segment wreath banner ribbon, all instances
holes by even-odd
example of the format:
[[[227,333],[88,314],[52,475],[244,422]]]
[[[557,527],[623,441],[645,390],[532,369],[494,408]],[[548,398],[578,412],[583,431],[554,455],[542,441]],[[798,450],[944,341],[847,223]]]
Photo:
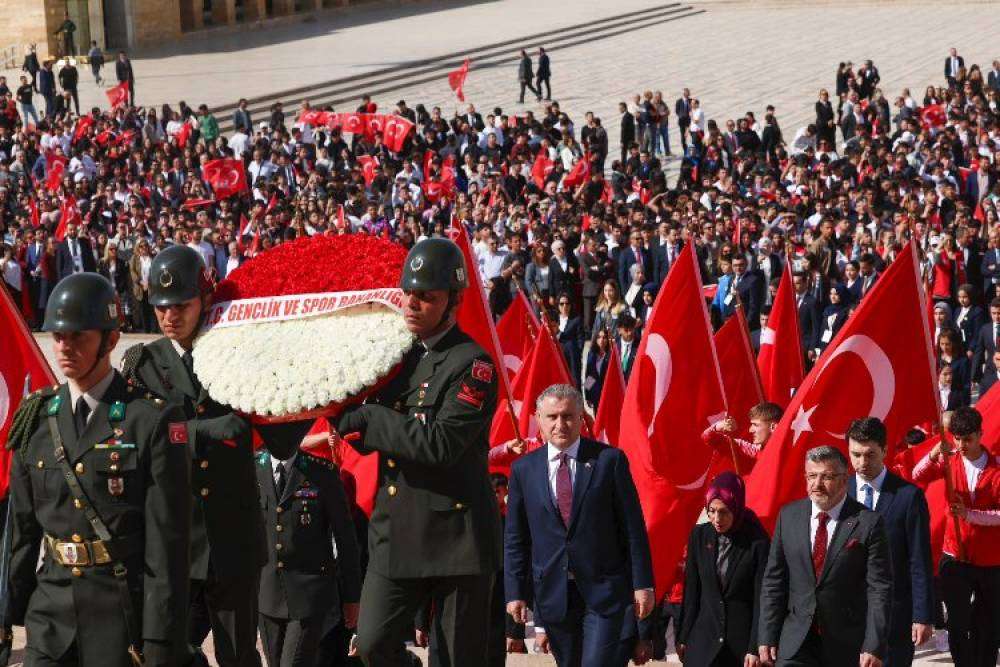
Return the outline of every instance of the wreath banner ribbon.
[[[214,304],[206,315],[203,332],[214,328],[227,328],[253,324],[296,320],[326,315],[349,308],[372,303],[387,307],[400,314],[403,308],[403,291],[398,288],[378,288],[367,290],[286,295],[235,300]]]

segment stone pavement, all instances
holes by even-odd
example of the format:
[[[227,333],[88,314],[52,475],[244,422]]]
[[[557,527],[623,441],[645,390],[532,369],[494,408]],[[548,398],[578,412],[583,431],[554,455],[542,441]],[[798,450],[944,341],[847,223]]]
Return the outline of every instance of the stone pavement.
[[[534,101],[517,105],[516,63],[504,62],[520,49],[561,43],[552,53],[553,91],[565,110],[578,119],[589,109],[602,118],[611,140],[611,156],[616,155],[619,132],[617,104],[646,89],[661,90],[671,103],[686,85],[701,102],[707,117],[722,122],[751,110],[761,119],[766,104],[773,104],[787,140],[813,117],[813,104],[820,87],[832,88],[837,61],[873,59],[882,76],[881,88],[891,99],[907,86],[919,100],[926,85],[942,82],[942,63],[948,48],[955,45],[967,60],[987,67],[997,54],[984,36],[1000,31],[1000,15],[987,2],[959,1],[944,7],[928,0],[818,0],[697,0],[682,4],[691,8],[681,19],[632,22],[612,31],[613,22],[627,13],[658,10],[665,0],[577,0],[561,3],[532,0],[481,0],[464,2],[382,3],[343,12],[321,13],[314,18],[266,30],[248,30],[233,34],[207,33],[157,50],[133,54],[140,104],[206,103],[216,108],[236,101],[240,96],[271,98],[282,91],[304,87],[327,91],[331,81],[355,77],[337,86],[348,100],[337,108],[353,108],[364,89],[379,90],[374,99],[384,110],[403,97],[410,104],[440,105],[447,116],[461,106],[448,87],[442,64],[458,58],[457,52],[477,49],[465,88],[467,99],[483,111],[500,105],[507,114],[541,108]],[[81,101],[85,107],[108,105],[84,65],[81,69]],[[928,650],[918,652],[918,665],[951,664],[947,655]],[[567,39],[570,27],[586,24],[597,28],[581,39]],[[311,93],[280,95],[290,110]],[[548,658],[513,658],[508,664],[552,664]],[[479,48],[499,41],[508,43],[489,52]],[[556,33],[547,38],[529,38],[544,31]],[[673,149],[678,152],[676,129],[672,130]],[[133,337],[118,346],[122,352]],[[7,72],[10,82],[18,72]]]

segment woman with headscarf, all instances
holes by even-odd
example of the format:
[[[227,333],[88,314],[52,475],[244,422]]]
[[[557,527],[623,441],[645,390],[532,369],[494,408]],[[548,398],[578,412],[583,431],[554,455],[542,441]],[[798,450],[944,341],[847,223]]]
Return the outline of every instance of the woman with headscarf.
[[[816,352],[817,358],[837,334],[847,320],[851,303],[850,294],[846,286],[841,283],[837,283],[829,290],[829,304],[824,308],[820,323],[821,324]]]
[[[745,504],[745,482],[735,472],[725,471],[713,480],[706,493],[706,510],[709,521],[696,526],[690,535],[687,552],[682,620],[677,649],[684,664],[708,667],[740,667],[757,664],[757,635],[760,589],[769,550],[769,537],[755,514]]]

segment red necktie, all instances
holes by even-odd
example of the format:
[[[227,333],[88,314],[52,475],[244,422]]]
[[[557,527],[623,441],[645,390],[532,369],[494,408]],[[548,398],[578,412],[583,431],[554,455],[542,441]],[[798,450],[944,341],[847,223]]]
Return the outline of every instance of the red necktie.
[[[635,249],[635,253],[636,261],[641,267],[642,261],[641,253],[639,249]]]
[[[569,527],[573,498],[572,482],[568,462],[568,456],[564,451],[558,455],[559,461],[559,466],[557,470],[556,483],[556,497],[557,505],[565,526]]]
[[[818,580],[821,575],[828,547],[828,538],[827,523],[829,519],[829,515],[823,511],[818,514],[818,526],[813,545],[812,558],[814,566],[814,571]]]

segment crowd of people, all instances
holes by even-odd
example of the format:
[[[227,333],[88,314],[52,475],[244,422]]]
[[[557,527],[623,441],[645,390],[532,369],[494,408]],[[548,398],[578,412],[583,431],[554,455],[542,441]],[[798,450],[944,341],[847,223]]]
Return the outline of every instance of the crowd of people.
[[[557,101],[539,100],[538,111],[482,113],[471,104],[449,119],[440,108],[398,101],[390,111],[416,124],[400,151],[392,151],[378,134],[352,133],[299,120],[310,104],[289,115],[276,103],[267,118],[253,118],[244,99],[232,116],[233,132],[222,135],[219,120],[207,106],[136,107],[131,67],[122,53],[116,73],[133,91],[126,104],[80,116],[74,106],[75,88],[58,98],[49,61],[13,90],[0,80],[0,274],[30,324],[38,329],[55,284],[67,276],[96,271],[108,279],[121,300],[128,331],[158,332],[150,281],[153,260],[171,246],[193,247],[216,282],[255,254],[304,235],[363,233],[389,236],[408,248],[423,239],[443,236],[453,216],[469,230],[492,313],[499,318],[520,290],[558,327],[559,340],[589,405],[596,408],[610,350],[619,349],[627,378],[647,313],[683,246],[693,245],[704,283],[718,287],[710,302],[713,324],[721,325],[741,302],[755,342],[759,340],[787,262],[791,264],[806,362],[815,361],[908,238],[916,240],[924,279],[934,304],[933,333],[943,404],[948,410],[964,409],[996,383],[1000,356],[1000,183],[1000,60],[985,74],[952,52],[945,62],[945,80],[918,100],[906,88],[890,103],[873,62],[837,67],[834,95],[819,91],[815,121],[785,137],[775,108],[724,121],[709,118],[687,88],[671,106],[661,91],[647,91],[621,103],[620,153],[612,153],[608,133],[593,112],[575,122]],[[231,198],[216,198],[201,169],[207,161],[229,157],[244,161],[249,189]],[[752,548],[760,536],[741,519],[739,480],[732,481],[707,503],[710,518],[728,513]],[[521,91],[550,96],[551,65],[547,55],[537,71],[523,51],[518,73]],[[841,460],[822,451],[816,457],[820,486],[841,481]],[[694,651],[696,607],[680,625],[679,643]],[[763,645],[778,644],[773,624],[749,634]],[[46,89],[44,115],[30,101],[38,83]],[[958,665],[993,664],[966,657],[962,645],[952,649]],[[964,412],[956,439],[975,432],[974,419]],[[356,112],[375,113],[379,106],[366,96]],[[856,440],[878,444],[878,431],[868,428]],[[57,75],[60,82],[75,82],[68,61]],[[688,586],[699,554],[689,553]],[[995,563],[984,576],[996,587]],[[1000,506],[976,506],[994,517]],[[772,425],[779,417],[761,408]],[[759,451],[766,437],[746,451]]]

